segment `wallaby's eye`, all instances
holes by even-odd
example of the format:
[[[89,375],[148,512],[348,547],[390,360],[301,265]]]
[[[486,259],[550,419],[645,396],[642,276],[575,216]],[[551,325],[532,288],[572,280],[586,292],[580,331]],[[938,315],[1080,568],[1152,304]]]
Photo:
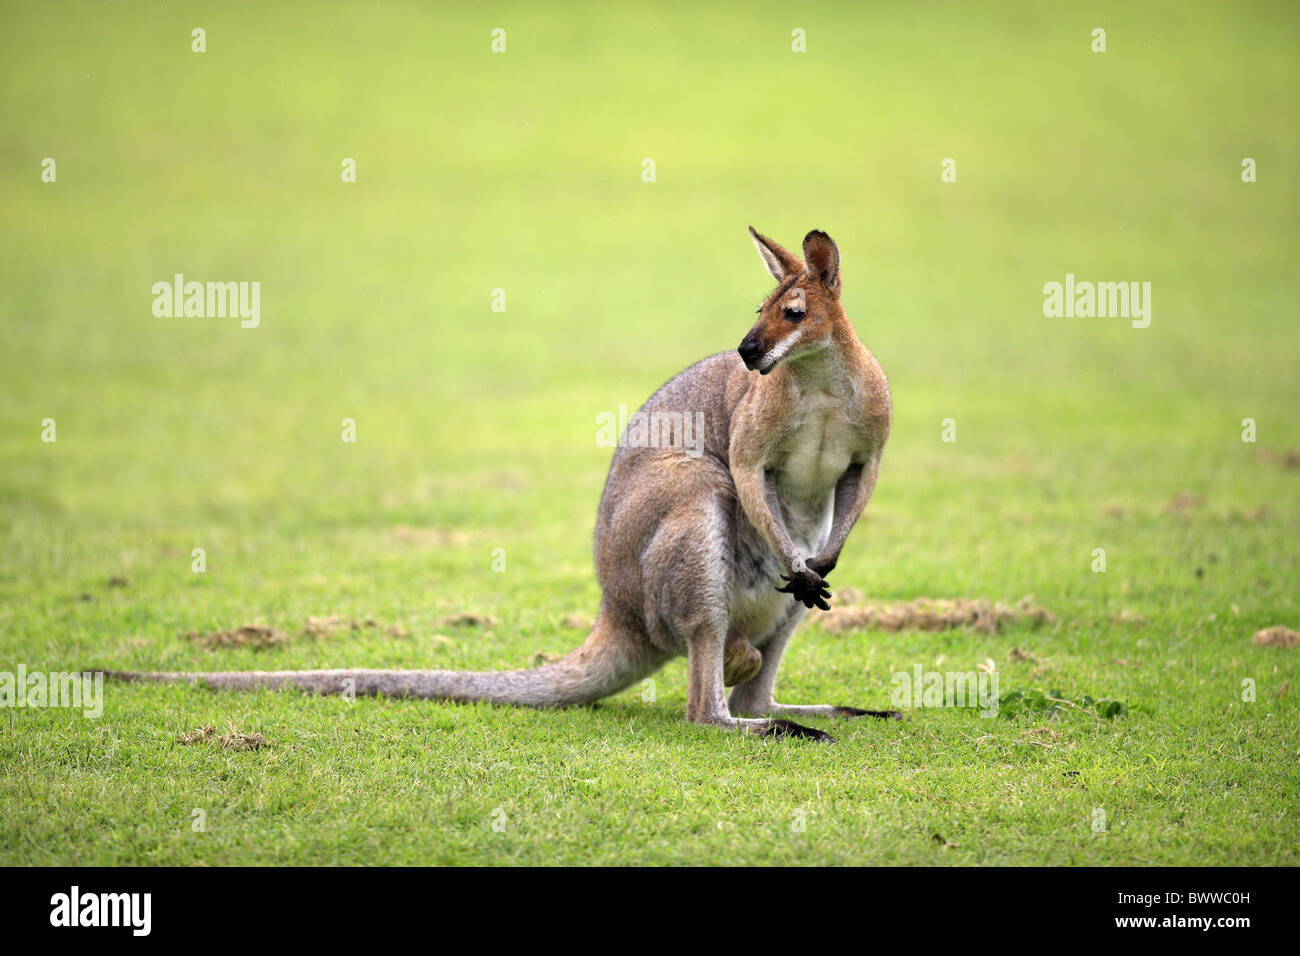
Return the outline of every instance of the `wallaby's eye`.
[[[792,322],[798,322],[804,319],[806,315],[805,310],[785,307],[783,311],[784,318]]]

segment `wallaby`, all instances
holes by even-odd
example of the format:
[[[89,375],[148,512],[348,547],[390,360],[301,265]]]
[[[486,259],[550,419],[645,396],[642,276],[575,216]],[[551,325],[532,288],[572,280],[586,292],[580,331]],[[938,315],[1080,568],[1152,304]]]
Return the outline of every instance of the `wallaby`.
[[[789,735],[831,740],[826,733],[781,718],[789,716],[872,716],[899,719],[896,713],[827,705],[778,704],[772,695],[779,663],[791,635],[809,608],[829,609],[826,577],[835,567],[845,541],[874,490],[891,421],[891,399],[882,368],[859,340],[841,304],[840,250],[826,233],[812,230],[803,240],[803,260],[750,228],[750,234],[777,287],[758,308],[758,319],[736,350],[713,355],[682,372],[657,391],[640,410],[650,421],[702,422],[704,435],[693,438],[698,455],[685,453],[681,442],[619,442],[602,495],[594,535],[595,566],[603,597],[591,632],[582,645],[561,659],[534,669],[499,672],[365,670],[187,673],[113,672],[122,679],[198,682],[229,689],[294,686],[317,692],[398,696],[558,708],[597,701],[640,681],[683,652],[688,658],[687,720],[764,735]]]

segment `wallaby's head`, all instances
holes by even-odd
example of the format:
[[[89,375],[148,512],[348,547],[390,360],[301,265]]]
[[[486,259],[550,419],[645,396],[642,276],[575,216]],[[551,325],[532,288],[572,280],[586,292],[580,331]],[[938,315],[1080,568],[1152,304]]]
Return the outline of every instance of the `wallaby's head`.
[[[803,242],[803,260],[750,228],[750,234],[766,267],[779,284],[758,310],[759,318],[740,344],[737,351],[748,369],[767,374],[781,362],[803,357],[832,346],[836,329],[849,322],[840,303],[841,282],[839,268],[840,256],[836,244],[826,233],[816,230],[808,233]]]

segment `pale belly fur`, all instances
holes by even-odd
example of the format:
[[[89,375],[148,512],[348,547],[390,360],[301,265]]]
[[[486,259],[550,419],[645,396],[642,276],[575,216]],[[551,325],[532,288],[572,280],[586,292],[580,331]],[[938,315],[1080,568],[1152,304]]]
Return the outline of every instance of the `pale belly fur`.
[[[786,528],[797,554],[806,559],[818,555],[829,541],[832,523],[835,486],[852,458],[825,430],[807,429],[792,445],[776,477],[777,498],[781,503]],[[804,610],[790,595],[776,590],[782,583],[783,565],[778,555],[741,513],[732,576],[730,619],[731,629],[745,635],[752,644],[760,648],[795,608],[800,616]]]

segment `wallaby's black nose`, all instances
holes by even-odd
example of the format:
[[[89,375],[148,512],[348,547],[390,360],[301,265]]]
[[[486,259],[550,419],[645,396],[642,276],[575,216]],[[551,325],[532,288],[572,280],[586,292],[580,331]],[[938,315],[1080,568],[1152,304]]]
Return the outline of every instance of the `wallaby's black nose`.
[[[740,344],[737,350],[747,368],[754,369],[754,363],[762,353],[762,348],[757,337],[751,333],[745,337]]]

